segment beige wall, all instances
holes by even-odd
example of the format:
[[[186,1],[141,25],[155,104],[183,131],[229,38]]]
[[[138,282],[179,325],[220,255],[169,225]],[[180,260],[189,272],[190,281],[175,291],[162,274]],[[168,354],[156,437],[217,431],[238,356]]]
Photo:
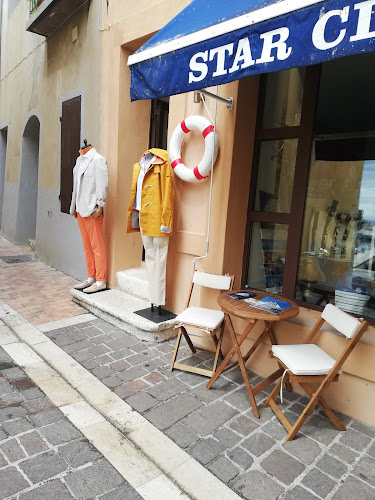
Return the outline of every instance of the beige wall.
[[[110,266],[110,286],[116,286],[116,271],[141,266],[141,239],[139,234],[126,235],[126,218],[133,164],[148,147],[150,101],[129,102],[130,72],[126,64],[128,56],[187,5],[189,1],[164,0],[151,2],[143,1],[132,4],[131,14],[127,8],[128,2],[116,2],[107,13],[103,9],[103,35],[102,112],[101,120],[103,153],[109,158],[111,180],[108,201],[108,212],[106,230],[109,242]],[[209,272],[235,274],[235,288],[240,286],[243,263],[243,256],[254,133],[256,120],[259,78],[251,77],[218,88],[219,96],[234,96],[234,109],[230,111],[221,103],[217,104],[216,127],[219,137],[219,156],[214,168],[211,226],[208,257],[198,262],[197,267]],[[174,232],[170,240],[167,274],[167,307],[178,313],[184,308],[192,273],[193,259],[206,253],[207,222],[210,179],[194,184],[188,184],[175,177],[175,205]],[[339,383],[332,385],[328,395],[334,408],[375,425],[375,376],[373,366],[375,359],[375,345],[372,328],[345,365],[345,371]],[[277,325],[276,334],[280,343],[298,343],[302,341],[318,316],[317,312],[302,308],[297,320]],[[195,114],[207,115],[203,104],[193,104],[193,93],[170,97],[169,138],[177,124],[188,115]],[[250,368],[263,376],[275,370],[275,361],[267,357],[269,345],[261,345],[248,364]],[[183,158],[188,167],[200,160],[204,145],[199,135],[189,134],[184,144]],[[337,354],[342,342],[324,331],[319,342],[333,355]],[[202,305],[217,308],[216,293],[198,295],[194,300]],[[261,325],[257,325],[247,343],[247,348],[260,332]],[[215,101],[208,99],[210,114],[215,118]],[[239,321],[235,324],[239,332],[244,325]],[[228,348],[228,337],[225,337],[225,348]]]

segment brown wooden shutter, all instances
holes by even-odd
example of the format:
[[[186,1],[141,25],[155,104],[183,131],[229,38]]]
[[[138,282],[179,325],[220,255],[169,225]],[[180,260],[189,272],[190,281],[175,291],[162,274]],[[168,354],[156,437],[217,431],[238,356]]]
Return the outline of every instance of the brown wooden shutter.
[[[78,96],[62,103],[61,132],[61,161],[60,184],[60,194],[61,212],[69,214],[73,185],[73,170],[76,160],[79,155],[80,143],[81,115],[81,96]]]

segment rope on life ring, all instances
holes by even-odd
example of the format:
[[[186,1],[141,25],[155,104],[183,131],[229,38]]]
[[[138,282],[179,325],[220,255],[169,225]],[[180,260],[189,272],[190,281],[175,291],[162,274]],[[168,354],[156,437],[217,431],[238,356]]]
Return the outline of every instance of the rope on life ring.
[[[189,182],[196,182],[209,176],[212,165],[216,162],[218,151],[218,137],[211,122],[207,119],[201,116],[194,115],[188,117],[179,124],[175,129],[170,140],[169,151],[170,162],[175,174],[184,181]],[[185,135],[192,130],[197,130],[201,132],[205,142],[205,151],[202,159],[198,166],[192,169],[185,166],[181,158],[181,151],[182,145]]]

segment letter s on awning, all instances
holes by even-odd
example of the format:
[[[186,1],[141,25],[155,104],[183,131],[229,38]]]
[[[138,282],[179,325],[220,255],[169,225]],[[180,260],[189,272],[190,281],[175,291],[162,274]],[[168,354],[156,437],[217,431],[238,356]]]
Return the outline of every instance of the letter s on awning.
[[[348,0],[193,0],[190,4],[128,59],[131,72],[131,100],[159,98],[231,82],[252,74],[265,73],[315,64],[333,59],[375,50],[375,0],[356,1]]]

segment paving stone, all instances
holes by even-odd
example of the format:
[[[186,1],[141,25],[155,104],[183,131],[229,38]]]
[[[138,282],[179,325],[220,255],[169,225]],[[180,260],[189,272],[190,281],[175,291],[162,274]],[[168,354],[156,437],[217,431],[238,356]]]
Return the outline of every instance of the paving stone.
[[[301,432],[305,435],[319,442],[328,446],[336,438],[339,431],[330,420],[318,414],[313,414],[305,423],[301,428]],[[289,414],[287,418],[289,419]]]
[[[298,402],[295,402],[295,403],[288,407],[288,410],[294,413],[299,416],[301,415],[305,408],[305,406],[304,406]]]
[[[329,449],[328,451],[337,457],[342,461],[348,464],[352,464],[357,458],[358,457],[358,453],[354,451],[339,443],[334,443]]]
[[[164,401],[169,399],[179,394],[188,389],[188,386],[176,378],[174,378],[156,385],[152,386],[148,391],[149,394],[155,398],[160,401]]]
[[[67,345],[73,344],[75,340],[70,337],[70,336],[61,334],[55,337],[53,340],[58,346],[63,347]]]
[[[356,465],[353,470],[352,474],[356,476],[375,488],[375,459],[367,455],[363,457]]]
[[[284,484],[289,485],[293,483],[293,482],[305,469],[304,465],[300,462],[282,451],[278,450],[275,450],[267,457],[261,462],[261,465],[266,472],[277,479]]]
[[[162,360],[158,358],[149,361],[142,366],[145,368],[147,368],[148,372],[154,372],[152,371],[163,369],[167,370],[167,375],[163,378],[174,378],[175,376],[175,372],[171,373],[169,370],[169,364],[167,364]]]
[[[0,441],[2,441],[6,439],[7,437],[7,435],[4,430],[0,427]]]
[[[120,359],[120,360],[115,361],[110,364],[110,368],[112,368],[114,372],[119,372],[127,369],[130,368],[130,364],[126,361],[124,359]]]
[[[204,407],[198,411],[190,415],[186,420],[187,424],[203,437],[210,434],[237,414],[237,411],[222,401],[217,401]]]
[[[253,459],[246,451],[239,447],[232,449],[228,454],[228,457],[234,462],[239,465],[245,470],[249,469],[253,462]]]
[[[147,357],[140,353],[138,354],[134,354],[134,355],[127,358],[126,360],[130,365],[135,366],[144,363],[148,362],[149,360]]]
[[[14,406],[24,401],[21,395],[15,392],[11,392],[13,393],[4,394],[4,395],[0,397],[0,408],[5,408],[10,406]]]
[[[143,378],[152,384],[156,384],[165,380],[165,377],[164,377],[160,374],[156,372],[153,372]]]
[[[355,499],[362,500],[374,500],[375,496],[375,489],[370,487],[369,485],[351,476],[349,476],[332,497],[332,500],[351,500]]]
[[[12,407],[2,408],[0,410],[0,422],[4,422],[8,420],[12,420],[18,418],[24,417],[27,414],[26,409],[20,406],[10,406]]]
[[[213,437],[217,439],[221,444],[225,446],[225,448],[230,448],[232,447],[240,441],[243,438],[228,428],[227,427],[223,427],[219,429],[213,434]]]
[[[88,360],[84,360],[81,362],[82,366],[88,370],[91,370],[95,368],[99,368],[100,365],[94,360],[96,359],[86,359]]]
[[[111,349],[104,345],[99,345],[89,349],[89,350],[92,354],[96,356],[100,356],[107,353],[108,351],[109,353]]]
[[[334,480],[330,478],[314,467],[313,469],[308,472],[302,480],[302,483],[307,487],[314,491],[319,497],[325,498],[329,494],[336,484]]]
[[[45,397],[41,398],[35,399],[22,403],[22,406],[29,412],[27,413],[33,414],[43,412],[49,409],[54,408],[54,404],[51,402],[49,398]]]
[[[77,362],[82,363],[80,362],[91,360],[95,358],[95,354],[93,353],[89,350],[84,350],[79,352],[71,354],[72,358],[74,358]]]
[[[102,381],[106,386],[112,389],[113,388],[117,387],[123,383],[116,375],[112,375],[112,376],[105,378]]]
[[[0,469],[1,469],[9,465],[8,460],[7,462],[1,453],[0,454]]]
[[[375,437],[375,428],[368,425],[364,423],[357,421],[353,421],[350,427],[356,431],[361,433],[371,438]]]
[[[9,394],[13,392],[12,386],[6,381],[5,381],[0,384],[0,396],[4,396],[5,394]],[[1,379],[4,380],[6,379]]]
[[[198,409],[203,404],[192,395],[184,393],[173,398],[165,402],[164,404],[150,410],[144,416],[159,429],[163,430],[174,424],[181,419]]]
[[[29,456],[39,453],[48,449],[47,445],[42,439],[37,432],[34,431],[23,435],[18,438]]]
[[[72,340],[77,342],[80,341],[87,339],[87,336],[81,332],[77,330],[73,331],[70,331],[68,335]]]
[[[129,368],[128,370],[122,371],[119,373],[117,373],[117,375],[122,381],[126,382],[130,382],[143,376],[148,374],[148,372],[144,367],[140,366],[136,366],[136,367]]]
[[[272,448],[275,443],[274,439],[261,432],[255,433],[243,442],[242,446],[248,450],[254,455],[259,457],[260,456],[267,451]]]
[[[318,443],[311,439],[302,435],[298,435],[293,441],[286,441],[281,445],[286,451],[294,456],[304,463],[310,465],[319,456],[322,450]]]
[[[317,464],[317,467],[322,471],[326,473],[335,478],[340,479],[348,470],[347,466],[340,461],[330,455],[326,454],[322,458]]]
[[[91,337],[95,337],[102,334],[103,332],[98,328],[94,325],[90,325],[79,329],[85,335],[91,338]]]
[[[133,352],[126,348],[124,348],[124,349],[112,351],[110,351],[111,357],[116,360],[122,360],[127,357],[133,354]]]
[[[230,424],[230,428],[234,430],[243,436],[247,436],[248,435],[252,432],[259,427],[255,422],[246,416],[245,415],[241,415]]]
[[[223,452],[223,446],[219,443],[211,438],[207,438],[198,442],[198,443],[193,446],[190,450],[191,455],[204,465],[208,463],[217,456]]]
[[[280,496],[280,500],[315,500],[319,498],[315,495],[298,485],[291,490],[285,493]]]
[[[127,398],[126,401],[132,408],[138,412],[143,413],[158,404],[159,404],[159,401],[146,392],[141,392]]]
[[[133,341],[128,337],[124,337],[124,338],[113,340],[106,342],[106,346],[111,350],[115,351],[123,349],[127,349],[133,346],[134,346],[134,341]]]
[[[244,386],[240,388],[224,398],[224,401],[226,401],[237,408],[242,411],[244,411],[250,408],[250,403],[248,394],[245,386],[243,385]]]
[[[65,418],[64,414],[59,409],[55,408],[56,409],[52,409],[39,413],[30,416],[30,418],[34,423],[37,426],[43,426],[48,425],[52,423],[57,422]]]
[[[24,418],[19,418],[21,419],[12,420],[6,421],[8,422],[3,422],[2,426],[5,432],[10,436],[18,435],[31,429],[33,429],[33,424],[28,420]]]
[[[43,481],[59,474],[66,470],[68,467],[67,463],[53,451],[49,451],[23,461],[18,464],[20,468],[33,484]]]
[[[279,422],[272,421],[262,426],[261,430],[268,435],[275,439],[279,441],[284,439],[285,438],[287,434],[284,428]]]
[[[44,484],[28,492],[24,493],[19,496],[19,500],[70,500],[74,498],[70,493],[66,485],[59,479],[55,479]]]
[[[31,400],[40,398],[45,397],[45,394],[37,387],[33,387],[35,388],[32,388],[22,391],[22,396],[29,400]]]
[[[20,368],[16,367],[12,367],[14,368],[3,369],[1,370],[4,376],[9,380],[19,379],[20,378],[24,376],[24,373]]]
[[[79,342],[75,342],[71,344],[63,346],[62,349],[68,354],[76,353],[83,350],[89,349],[93,347],[93,343],[89,340],[84,340]],[[93,352],[92,349],[91,352]]]
[[[102,454],[90,443],[85,439],[81,439],[83,440],[76,441],[63,445],[58,448],[58,452],[65,461],[71,466],[76,468],[88,463],[93,462],[101,458],[102,458]]]
[[[14,467],[8,467],[0,470],[0,498],[4,499],[30,486],[30,485],[24,478],[20,472]]]
[[[237,491],[242,494],[245,499],[250,500],[276,500],[282,492],[283,488],[267,475],[259,471],[248,471],[242,478],[235,482],[234,486]]]
[[[371,439],[369,437],[359,433],[351,429],[347,429],[340,438],[339,442],[345,446],[352,448],[357,451],[361,452],[365,448],[367,447]]]
[[[208,467],[211,472],[216,475],[219,479],[225,483],[227,483],[231,480],[238,475],[239,471],[238,468],[233,465],[229,460],[224,457],[219,457],[218,459],[214,460],[214,462]]]
[[[209,403],[221,397],[226,395],[230,392],[236,388],[235,384],[231,383],[222,377],[221,376],[209,390],[206,389],[207,381],[206,379],[204,383],[202,383],[192,389],[192,393],[202,401],[208,403]]]
[[[8,440],[4,443],[0,445],[0,448],[9,462],[16,462],[23,459],[26,456],[22,449],[19,445],[16,439],[12,439]]]
[[[100,500],[143,500],[143,497],[140,496],[137,491],[132,488],[129,483],[125,483],[114,490],[102,496],[100,496]]]
[[[368,455],[369,455],[374,458],[375,458],[375,443],[373,443],[371,447],[367,450]]]
[[[64,421],[51,424],[40,429],[40,432],[50,444],[56,445],[81,437],[81,433],[69,422],[65,419]]]
[[[168,429],[165,432],[177,445],[183,448],[186,448],[196,442],[199,438],[196,432],[195,432],[189,427],[180,422],[173,425]]]
[[[113,374],[113,370],[110,368],[106,366],[105,366],[94,369],[92,372],[93,374],[94,375],[101,380],[110,376]]]
[[[113,489],[123,483],[123,479],[117,471],[104,459],[102,462],[71,473],[65,478],[66,483],[75,496],[82,500],[88,500],[105,493]]]
[[[102,366],[107,365],[113,362],[113,358],[109,355],[108,354],[104,354],[100,356],[95,358],[98,364]]]
[[[126,384],[120,385],[114,388],[114,392],[121,398],[126,398],[136,393],[149,387],[149,385],[145,382],[144,381],[139,379],[140,380],[135,380]]]

